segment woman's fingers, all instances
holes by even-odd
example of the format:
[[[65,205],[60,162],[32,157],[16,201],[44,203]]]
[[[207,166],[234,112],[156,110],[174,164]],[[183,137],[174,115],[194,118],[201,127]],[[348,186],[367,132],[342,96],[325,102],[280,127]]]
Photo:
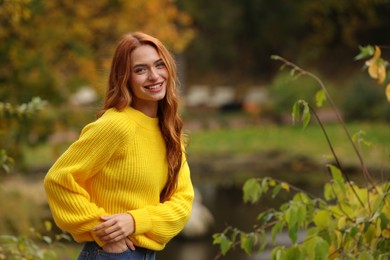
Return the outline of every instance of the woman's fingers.
[[[134,232],[134,225],[131,214],[124,213],[122,214],[116,214],[108,216],[102,216],[101,218],[104,222],[93,229],[96,233],[99,238],[104,241],[110,241],[115,242],[120,240],[126,237]]]
[[[97,232],[101,230],[103,230],[113,225],[114,224],[114,220],[113,220],[107,216],[102,216],[101,218],[104,222],[93,228],[93,231]]]
[[[135,247],[133,243],[130,239],[126,238],[125,237],[125,241],[128,248],[130,248],[130,250],[135,251]]]
[[[99,237],[102,240],[108,242],[116,242],[120,240],[125,238],[126,236],[124,232],[120,231],[113,231],[113,232],[106,234],[108,235],[103,235]]]

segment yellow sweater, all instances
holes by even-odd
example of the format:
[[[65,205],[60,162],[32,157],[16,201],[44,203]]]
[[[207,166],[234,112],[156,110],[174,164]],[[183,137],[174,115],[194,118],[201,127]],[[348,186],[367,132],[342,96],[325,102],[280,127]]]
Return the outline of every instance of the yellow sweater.
[[[69,147],[67,151],[56,161],[45,177],[44,184],[49,204],[56,224],[65,231],[70,233],[77,242],[91,241],[95,240],[100,246],[104,245],[103,241],[99,241],[91,229],[101,223],[100,216],[128,212],[133,216],[135,224],[135,233],[130,236],[135,245],[154,250],[162,250],[168,241],[180,232],[189,218],[194,194],[189,169],[184,153],[176,191],[168,201],[160,203],[159,198],[167,180],[167,169],[166,146],[159,127],[157,118],[151,118],[132,108],[128,107],[121,112],[114,109],[108,109],[101,118],[83,128],[79,139]]]

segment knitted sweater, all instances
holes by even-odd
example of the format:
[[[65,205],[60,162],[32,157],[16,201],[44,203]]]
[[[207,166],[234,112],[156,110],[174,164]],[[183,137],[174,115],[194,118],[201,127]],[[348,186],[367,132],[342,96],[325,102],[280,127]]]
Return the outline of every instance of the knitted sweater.
[[[168,241],[180,232],[189,218],[194,194],[188,165],[184,153],[176,191],[168,201],[160,203],[160,193],[166,184],[168,167],[166,155],[166,146],[159,127],[157,118],[151,118],[132,108],[128,107],[121,112],[115,109],[109,109],[96,121],[87,125],[82,131],[79,139],[71,145],[55,163],[45,177],[44,185],[53,217],[58,227],[71,234],[77,242],[96,241],[101,247],[105,243],[99,240],[91,229],[101,223],[100,216],[128,212],[133,216],[135,225],[135,232],[129,237],[135,245],[154,250],[162,250]]]

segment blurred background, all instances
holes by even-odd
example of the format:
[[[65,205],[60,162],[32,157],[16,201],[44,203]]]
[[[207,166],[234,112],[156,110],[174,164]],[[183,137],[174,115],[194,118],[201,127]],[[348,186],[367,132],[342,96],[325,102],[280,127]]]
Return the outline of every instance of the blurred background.
[[[0,100],[2,109],[8,105],[17,106],[38,97],[46,101],[44,108],[32,116],[11,118],[0,115],[0,148],[14,159],[13,169],[0,174],[0,234],[24,235],[29,233],[31,227],[40,228],[43,221],[51,219],[42,184],[45,173],[66,148],[77,138],[83,126],[95,119],[104,95],[111,59],[118,40],[127,32],[142,31],[155,36],[165,43],[174,55],[178,65],[183,101],[182,113],[189,142],[187,150],[193,182],[197,190],[196,219],[158,255],[158,259],[175,259],[194,260],[213,259],[218,253],[218,248],[212,245],[212,234],[232,225],[248,231],[255,223],[257,214],[263,209],[276,206],[281,202],[265,198],[260,205],[247,205],[242,202],[242,184],[247,178],[270,176],[288,181],[302,188],[316,192],[326,179],[324,163],[331,161],[326,141],[319,127],[314,122],[305,131],[291,124],[291,107],[298,98],[312,101],[319,86],[313,79],[305,77],[293,80],[288,70],[280,70],[281,63],[270,59],[271,55],[279,55],[314,73],[323,80],[352,132],[363,130],[372,144],[370,148],[362,148],[368,164],[378,176],[389,176],[390,108],[383,91],[363,70],[364,62],[354,60],[360,47],[368,44],[384,46],[382,55],[386,58],[390,39],[390,0],[323,1],[255,0],[147,0],[84,0],[0,0]],[[359,178],[357,160],[332,111],[326,105],[317,111],[328,130],[337,152],[351,175]],[[267,252],[250,256],[236,250],[221,259],[268,259]],[[73,243],[66,243],[67,250],[58,252],[59,259],[74,259],[81,247]],[[277,243],[284,243],[284,238],[280,237]]]

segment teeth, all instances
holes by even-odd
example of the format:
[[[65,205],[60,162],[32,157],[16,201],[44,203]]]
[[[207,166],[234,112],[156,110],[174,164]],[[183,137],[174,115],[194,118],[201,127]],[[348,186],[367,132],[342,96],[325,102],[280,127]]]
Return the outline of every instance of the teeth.
[[[146,87],[149,89],[156,89],[160,87],[162,85],[160,84],[152,86],[150,86]]]

